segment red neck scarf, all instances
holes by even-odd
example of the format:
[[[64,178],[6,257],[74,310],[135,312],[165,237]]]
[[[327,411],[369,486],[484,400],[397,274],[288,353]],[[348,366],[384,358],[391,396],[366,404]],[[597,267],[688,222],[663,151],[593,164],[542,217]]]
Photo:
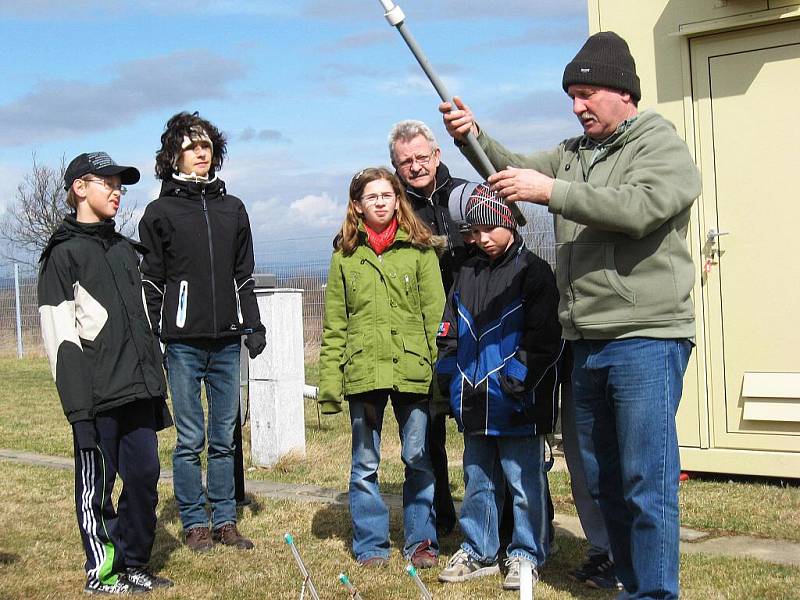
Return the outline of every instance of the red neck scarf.
[[[384,251],[390,247],[394,241],[398,225],[397,219],[395,216],[392,220],[382,232],[378,233],[371,229],[364,221],[364,226],[367,233],[368,243],[377,255],[381,255]]]

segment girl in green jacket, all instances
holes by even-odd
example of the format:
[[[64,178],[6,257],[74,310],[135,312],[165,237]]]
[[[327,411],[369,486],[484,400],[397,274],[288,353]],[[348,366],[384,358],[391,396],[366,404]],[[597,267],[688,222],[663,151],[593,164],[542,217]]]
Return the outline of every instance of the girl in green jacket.
[[[404,530],[404,556],[420,569],[436,565],[438,552],[433,505],[434,481],[426,437],[429,412],[427,399],[436,357],[436,336],[445,300],[432,234],[416,217],[397,178],[387,168],[368,168],[357,173],[351,181],[346,217],[336,240],[328,277],[320,365],[319,403],[324,414],[340,413],[342,395],[349,403],[352,434],[352,456],[349,500],[353,531],[353,552],[362,566],[386,566],[389,554],[389,512],[379,493],[378,472],[383,414],[389,398],[399,426],[405,475],[403,490]]]

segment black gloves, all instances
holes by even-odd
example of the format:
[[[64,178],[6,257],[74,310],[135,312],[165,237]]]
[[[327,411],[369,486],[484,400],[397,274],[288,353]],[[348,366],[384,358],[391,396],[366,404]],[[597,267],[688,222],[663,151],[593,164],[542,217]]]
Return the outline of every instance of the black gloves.
[[[521,401],[525,392],[524,382],[521,381],[513,377],[506,375],[500,375],[500,381],[501,387],[504,393],[510,397],[515,399]]]
[[[244,343],[248,349],[249,357],[254,360],[258,355],[262,353],[266,346],[266,341],[265,332],[261,331],[255,331],[247,336]]]

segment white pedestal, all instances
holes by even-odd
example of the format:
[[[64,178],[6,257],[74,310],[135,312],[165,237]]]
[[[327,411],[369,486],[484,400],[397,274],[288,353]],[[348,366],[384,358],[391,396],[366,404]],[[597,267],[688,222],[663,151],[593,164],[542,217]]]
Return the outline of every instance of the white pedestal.
[[[302,289],[256,288],[256,295],[262,321],[266,328],[267,345],[265,351],[255,359],[249,361],[249,397],[251,424],[251,451],[253,464],[270,468],[288,453],[305,456],[304,403],[303,399],[304,379],[304,358],[302,304]]]

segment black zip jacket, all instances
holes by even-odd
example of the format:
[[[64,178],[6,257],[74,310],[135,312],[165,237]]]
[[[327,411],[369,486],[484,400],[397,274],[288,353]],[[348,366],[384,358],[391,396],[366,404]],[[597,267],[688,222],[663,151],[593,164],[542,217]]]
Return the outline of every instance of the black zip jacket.
[[[68,215],[51,238],[40,259],[38,286],[38,300],[44,343],[64,412],[70,423],[92,420],[96,414],[137,400],[155,398],[160,428],[172,424],[165,401],[166,389],[159,343],[152,333],[143,301],[141,279],[135,249],[145,251],[134,242],[117,233],[111,220],[94,224],[78,223],[74,217]]]
[[[139,224],[140,241],[148,250],[141,264],[147,304],[154,330],[164,342],[184,339],[213,339],[243,335],[263,330],[254,291],[254,253],[249,219],[242,201],[226,193],[224,182],[218,179],[205,183],[186,182],[173,179],[163,182],[160,196],[148,205]]]
[[[452,286],[455,275],[467,256],[462,237],[457,226],[450,217],[449,208],[449,196],[453,188],[466,182],[466,180],[451,177],[448,168],[441,162],[437,168],[435,189],[431,197],[425,196],[418,191],[406,184],[406,194],[417,216],[430,228],[434,235],[445,236],[447,247],[439,259],[441,273],[445,292],[449,292]],[[398,172],[397,176],[403,181]]]
[[[558,413],[558,391],[563,344],[557,315],[558,293],[552,270],[546,262],[526,248],[516,232],[513,244],[501,257],[492,262],[482,250],[462,265],[448,299],[438,337],[439,355],[436,367],[438,384],[442,393],[450,398],[450,406],[461,430],[470,433],[508,436],[545,434],[553,431]]]

